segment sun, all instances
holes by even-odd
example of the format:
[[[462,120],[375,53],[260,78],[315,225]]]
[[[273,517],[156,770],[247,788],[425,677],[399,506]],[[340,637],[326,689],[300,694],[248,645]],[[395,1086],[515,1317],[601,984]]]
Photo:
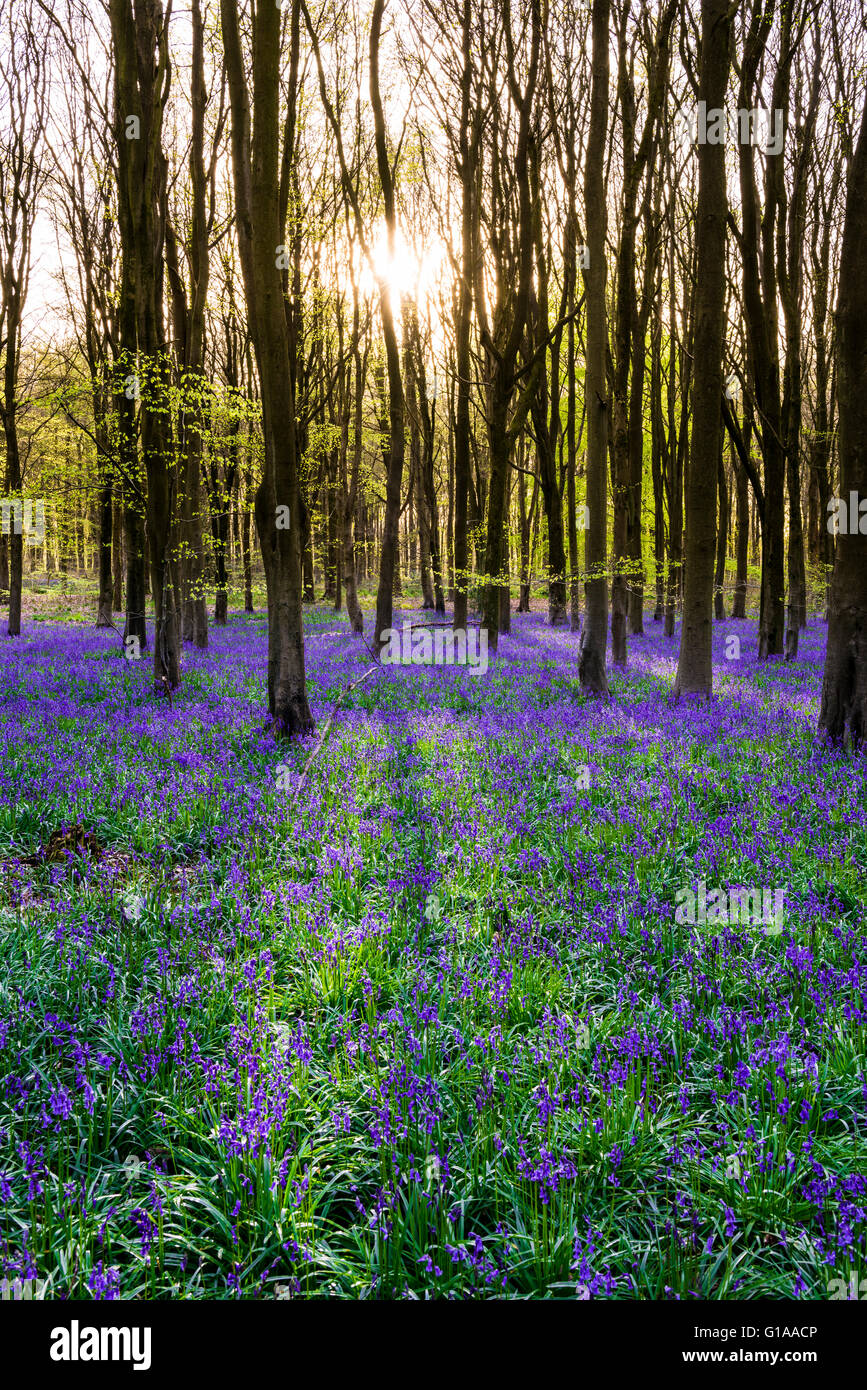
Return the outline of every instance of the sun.
[[[398,227],[392,253],[389,249],[387,231],[384,221],[380,220],[373,228],[366,256],[357,245],[352,251],[355,273],[353,278],[363,299],[378,296],[381,284],[386,287],[395,320],[400,324],[407,301],[414,303],[437,352],[444,343],[443,330],[440,321],[443,277],[447,274],[447,249],[441,238],[434,234],[426,238],[421,248]],[[346,272],[338,264],[338,281],[344,286]]]
[[[393,306],[397,310],[402,300],[406,297],[417,299],[420,293],[424,269],[423,261],[398,230],[393,253],[389,251],[387,233],[384,226],[380,229],[371,249],[372,270],[377,281],[384,281],[389,291]]]

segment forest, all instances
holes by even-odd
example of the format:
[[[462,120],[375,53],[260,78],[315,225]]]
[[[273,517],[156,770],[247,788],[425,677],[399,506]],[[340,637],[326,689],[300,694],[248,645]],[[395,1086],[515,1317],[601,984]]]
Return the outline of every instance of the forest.
[[[671,1303],[867,1299],[867,953],[867,12],[855,0],[0,0],[0,1292],[4,1301],[166,1301],[517,1300]],[[51,1359],[77,1359],[64,1333]]]

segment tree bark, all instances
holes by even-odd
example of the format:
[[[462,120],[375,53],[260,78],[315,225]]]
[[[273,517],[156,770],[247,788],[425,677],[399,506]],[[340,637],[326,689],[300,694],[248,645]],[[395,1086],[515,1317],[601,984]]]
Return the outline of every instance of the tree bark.
[[[103,479],[100,490],[99,503],[98,576],[98,601],[96,627],[111,626],[113,622],[112,600],[113,592],[112,553],[113,503],[113,490],[111,478]]]
[[[749,521],[749,488],[746,470],[738,462],[736,452],[732,449],[732,459],[736,480],[736,575],[732,611],[732,619],[745,619],[748,575]],[[750,446],[751,435],[747,432],[745,442],[748,451]]]
[[[579,673],[581,688],[592,694],[608,696],[606,661],[608,602],[607,567],[607,482],[606,473],[609,415],[606,370],[607,318],[605,300],[606,273],[605,240],[607,218],[603,172],[607,125],[609,70],[609,0],[592,0],[592,86],[589,130],[585,161],[585,202],[589,262],[585,274],[587,337],[585,393],[587,420],[587,504],[590,517],[585,536],[585,621],[581,639]]]
[[[851,164],[841,258],[836,322],[839,383],[839,448],[841,497],[849,503],[852,492],[862,501],[867,498],[867,258],[863,255],[867,230],[867,103],[865,99],[858,141]],[[867,742],[867,538],[850,511],[847,528],[838,534],[832,588],[828,637],[819,726],[833,742],[861,747]]]
[[[707,142],[698,146],[699,189],[696,221],[697,245],[692,432],[687,483],[687,519],[683,623],[674,695],[695,694],[709,697],[712,691],[712,614],[716,528],[717,470],[721,440],[722,355],[725,294],[725,250],[727,205],[724,144]],[[702,25],[699,97],[708,110],[723,108],[730,64],[729,39],[732,18],[729,0],[702,0]]]
[[[722,432],[720,432],[720,448],[718,459],[717,489],[718,493],[718,517],[716,557],[714,579],[714,614],[716,621],[725,621],[724,591],[729,521],[729,502],[722,448]]]
[[[295,401],[290,366],[289,339],[278,254],[282,243],[278,199],[278,157],[280,110],[280,8],[259,4],[253,21],[252,92],[248,91],[241,45],[237,0],[221,0],[222,27],[230,95],[232,154],[239,250],[261,390],[264,444],[263,475],[255,497],[255,517],[262,552],[268,601],[268,699],[273,728],[279,737],[309,734],[314,726],[307,701],[301,598],[301,524],[297,468]],[[291,118],[297,96],[295,88],[288,93]],[[284,137],[291,152],[294,142],[290,126]]]
[[[160,0],[114,0],[110,0],[111,33],[116,72],[116,130],[118,150],[118,212],[123,256],[130,272],[122,276],[127,293],[131,292],[139,360],[134,373],[139,387],[142,454],[147,480],[146,512],[151,586],[155,613],[154,686],[171,691],[180,681],[180,645],[175,568],[172,554],[174,510],[173,447],[168,419],[169,369],[163,318],[163,256],[166,210],[166,162],[162,147],[162,120],[170,83],[167,28]],[[126,121],[132,115],[139,121],[139,138],[127,138]]]
[[[400,497],[404,463],[404,397],[399,348],[389,284],[383,276],[379,283],[380,310],[385,346],[388,383],[389,439],[385,513],[376,608],[374,641],[378,648],[385,644],[384,632],[391,628],[396,571],[399,567],[398,545],[399,537]],[[393,172],[388,152],[384,114],[380,92],[379,71],[379,47],[385,0],[374,0],[369,44],[370,66],[370,93],[378,173],[384,201],[389,257],[395,256],[396,216]]]

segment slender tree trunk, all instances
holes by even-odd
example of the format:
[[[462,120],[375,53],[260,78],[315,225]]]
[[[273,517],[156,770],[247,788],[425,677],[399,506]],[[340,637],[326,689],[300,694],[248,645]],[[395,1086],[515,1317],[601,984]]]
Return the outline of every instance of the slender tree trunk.
[[[302,602],[311,604],[315,602],[315,567],[313,545],[313,530],[309,508],[302,497],[300,501],[300,510],[302,538],[303,584]]]
[[[124,638],[133,637],[138,639],[140,653],[147,650],[146,609],[147,596],[145,584],[146,578],[145,527],[138,497],[130,490],[125,491],[124,508],[124,552],[126,560],[126,604]]]
[[[650,400],[651,424],[651,468],[654,497],[654,545],[655,601],[654,622],[662,621],[665,610],[665,561],[666,539],[664,507],[664,487],[663,456],[665,444],[662,414],[661,327],[661,313],[658,307],[654,314],[651,330],[651,377]],[[661,294],[661,286],[657,278],[657,292]]]
[[[353,409],[353,441],[351,475],[347,486],[347,460],[349,421],[348,402],[345,414],[344,436],[341,450],[343,482],[342,540],[343,548],[343,578],[345,586],[347,611],[352,632],[361,636],[364,630],[364,620],[358,597],[354,531],[358,486],[363,450],[363,403],[367,353],[362,354],[359,343],[359,312],[356,300],[353,328],[353,344],[354,391],[352,399]]]
[[[633,321],[628,437],[629,459],[629,504],[627,510],[627,549],[629,572],[628,630],[631,635],[643,635],[644,601],[643,530],[642,520],[644,453],[644,388],[646,369],[646,336],[655,276],[656,249],[654,228],[658,221],[658,207],[652,215],[649,188],[643,212],[645,228],[645,264],[641,301]]]
[[[764,519],[758,655],[762,660],[783,654],[785,609],[785,500],[786,466],[781,411],[779,346],[778,283],[776,257],[778,222],[783,191],[783,149],[765,154],[765,206],[760,215],[754,167],[754,149],[745,141],[738,146],[742,216],[743,301],[751,373],[760,412],[758,420],[764,464],[765,515]],[[774,18],[774,7],[768,6],[750,29],[750,38],[741,64],[739,102],[741,109],[750,109],[756,80]],[[792,5],[784,5],[781,10],[780,58],[774,79],[771,107],[787,110]]]
[[[377,596],[374,641],[379,648],[387,640],[382,636],[391,626],[396,573],[399,569],[398,541],[399,537],[400,496],[404,463],[404,397],[399,348],[389,285],[383,278],[379,285],[380,309],[385,347],[388,382],[389,438],[385,515]],[[383,194],[389,253],[393,258],[395,247],[396,223],[394,185],[379,83],[379,47],[385,0],[374,0],[369,44],[370,66],[370,95],[379,179]]]
[[[716,621],[725,621],[724,591],[729,523],[729,500],[722,449],[722,432],[720,432],[720,451],[718,459],[718,517],[716,559],[714,578],[714,614]]]
[[[215,587],[214,622],[220,626],[225,626],[228,618],[228,578],[227,563],[229,548],[229,528],[232,499],[239,474],[238,459],[240,431],[240,418],[236,413],[229,421],[226,448],[226,457],[221,471],[218,459],[212,458],[210,466],[210,508],[213,543]]]
[[[116,70],[116,129],[119,167],[118,211],[123,257],[129,268],[123,278],[126,291],[133,296],[136,341],[140,357],[136,370],[140,391],[140,429],[147,488],[146,515],[150,565],[150,580],[155,612],[154,679],[156,688],[171,691],[180,681],[180,638],[172,548],[174,539],[173,445],[168,417],[170,376],[163,321],[163,256],[166,204],[166,162],[162,147],[163,109],[168,96],[170,72],[167,29],[160,0],[123,0],[110,0],[112,44]],[[126,139],[125,119],[131,112],[140,116],[140,139]]]
[[[14,358],[13,351],[7,351],[6,382],[6,398],[4,414],[4,429],[7,457],[7,476],[9,480],[9,493],[20,502],[22,483],[17,425],[16,378],[15,368],[8,365],[9,358]],[[17,508],[10,529],[8,545],[10,575],[9,580],[9,606],[7,631],[9,636],[18,636],[21,632],[21,614],[23,579],[23,555],[22,512]],[[12,379],[10,393],[10,375]]]
[[[675,201],[672,197],[669,201],[669,315],[671,363],[668,376],[667,410],[668,422],[666,451],[668,465],[669,561],[666,594],[664,635],[669,638],[674,636],[676,611],[683,592],[683,560],[684,480],[687,433],[688,396],[690,388],[694,325],[694,296],[692,287],[683,286],[683,314],[687,322],[688,351],[679,350],[675,346],[675,327],[678,317],[674,271]],[[680,356],[680,376],[682,397],[679,429],[676,418],[674,361]]]
[[[732,613],[733,619],[745,619],[748,575],[749,519],[749,490],[746,470],[740,465],[733,449],[732,460],[736,481],[736,575]],[[748,451],[751,443],[751,434],[745,428],[745,443]]]
[[[867,103],[865,99],[859,135],[851,166],[841,257],[837,314],[839,394],[839,446],[841,495],[848,502],[853,492],[862,502],[867,496],[867,357],[865,331],[867,320],[867,259],[863,253],[867,235]],[[862,747],[867,741],[867,535],[859,529],[859,517],[847,516],[848,526],[837,537],[828,637],[819,726],[834,742]]]
[[[607,505],[606,468],[609,418],[606,364],[607,321],[605,300],[606,270],[605,250],[606,208],[603,173],[608,109],[610,0],[592,0],[592,84],[589,131],[585,159],[585,201],[589,263],[585,274],[587,337],[585,396],[587,419],[587,501],[589,521],[585,537],[585,622],[581,639],[579,678],[584,691],[607,696],[606,653],[608,608],[607,561]]]
[[[112,626],[112,597],[113,587],[112,564],[112,525],[113,519],[112,484],[109,480],[104,482],[100,490],[99,507],[100,526],[99,533],[98,600],[96,627]]]
[[[470,54],[471,34],[471,0],[464,0],[462,37],[463,49],[462,104],[461,126],[462,246],[461,272],[455,317],[456,365],[457,374],[454,443],[454,596],[453,629],[460,632],[466,630],[469,556],[468,539],[468,501],[471,463],[470,426],[471,361],[470,346],[473,270],[473,205],[474,173],[470,156],[469,113],[470,86],[472,71]]]
[[[519,544],[519,594],[518,613],[530,612],[530,586],[529,581],[531,525],[538,483],[534,476],[533,498],[529,509],[527,505],[525,474],[522,468],[518,475]]]
[[[120,612],[123,606],[123,547],[122,524],[122,510],[116,499],[113,506],[112,547],[112,572],[113,576],[112,605],[113,612]]]
[[[241,517],[241,541],[242,563],[244,582],[244,611],[251,614],[254,610],[252,583],[252,519],[250,509],[245,496],[245,502]]]
[[[500,630],[503,550],[503,539],[506,520],[506,494],[510,462],[509,451],[508,416],[511,393],[504,380],[502,372],[495,369],[489,388],[487,408],[490,464],[490,476],[488,494],[488,520],[484,567],[487,582],[484,589],[481,608],[482,626],[488,633],[489,648],[496,652]]]
[[[806,572],[801,497],[802,355],[802,291],[806,212],[807,166],[819,103],[820,81],[820,62],[817,54],[814,69],[811,97],[804,126],[796,129],[796,147],[787,233],[777,239],[778,271],[785,326],[785,374],[781,425],[786,446],[786,474],[789,508],[789,527],[787,565],[788,596],[786,640],[786,659],[791,660],[797,656],[799,629],[806,627]]]
[[[581,622],[576,484],[577,467],[575,353],[574,295],[573,288],[569,309],[570,317],[567,334],[567,410],[566,433],[567,461],[567,498],[569,565],[569,605],[570,629],[573,633],[580,631]],[[529,612],[529,588],[527,608]]]
[[[296,449],[296,416],[282,278],[277,262],[277,248],[282,244],[278,199],[278,154],[281,107],[280,58],[281,11],[276,6],[258,5],[253,20],[253,91],[248,91],[241,45],[237,0],[221,0],[222,27],[231,105],[232,152],[239,250],[261,389],[264,444],[263,476],[255,496],[255,517],[262,552],[268,601],[268,701],[274,730],[280,737],[310,733],[314,727],[307,700],[301,598],[301,520]],[[292,120],[284,138],[290,151],[295,147]],[[297,89],[289,91],[290,117],[294,115]]]
[[[698,144],[699,187],[697,213],[697,245],[692,435],[689,455],[684,603],[679,660],[673,695],[697,694],[709,697],[712,691],[712,614],[716,528],[717,470],[721,439],[722,354],[725,295],[725,248],[727,209],[724,144]],[[699,97],[708,110],[723,108],[730,64],[729,41],[732,14],[729,0],[702,0],[702,25]]]
[[[121,289],[119,311],[119,337],[120,351],[115,371],[115,411],[118,422],[118,448],[122,486],[124,554],[126,566],[124,639],[135,637],[141,653],[147,650],[146,606],[147,594],[147,548],[145,518],[145,501],[146,479],[139,464],[135,407],[135,393],[137,378],[135,371],[135,316],[132,290],[128,283],[129,267],[125,257],[121,269]]]

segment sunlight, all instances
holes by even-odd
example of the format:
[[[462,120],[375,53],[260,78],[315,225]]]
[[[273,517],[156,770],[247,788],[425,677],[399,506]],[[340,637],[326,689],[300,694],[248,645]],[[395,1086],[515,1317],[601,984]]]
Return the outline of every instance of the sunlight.
[[[396,240],[394,254],[389,253],[386,229],[382,227],[371,252],[374,271],[377,278],[385,280],[395,308],[399,306],[401,299],[406,296],[418,297],[423,268],[423,264],[399,232]]]
[[[388,288],[395,314],[399,315],[402,300],[408,297],[426,309],[443,266],[445,249],[438,238],[432,238],[420,254],[399,228],[395,241],[394,253],[390,255],[385,223],[379,222],[371,248],[372,269],[368,264],[363,267],[360,280],[362,293],[371,293],[378,288],[378,279],[384,280]]]

